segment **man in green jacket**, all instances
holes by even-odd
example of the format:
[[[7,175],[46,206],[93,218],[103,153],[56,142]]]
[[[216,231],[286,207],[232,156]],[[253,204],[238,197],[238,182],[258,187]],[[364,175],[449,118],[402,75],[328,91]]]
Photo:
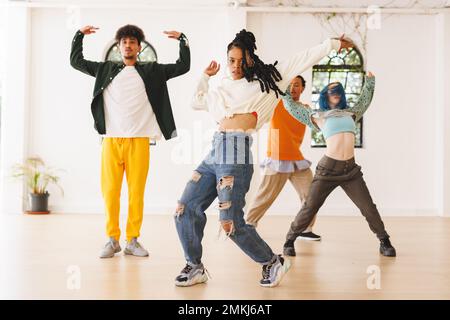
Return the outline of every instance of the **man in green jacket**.
[[[71,67],[96,78],[91,105],[91,110],[94,120],[94,127],[102,137],[101,187],[106,209],[106,232],[109,239],[100,254],[100,258],[109,258],[122,250],[119,244],[120,234],[119,220],[121,187],[124,171],[127,178],[129,200],[128,217],[126,231],[127,244],[124,253],[137,256],[148,256],[148,253],[137,240],[139,236],[143,218],[144,194],[149,164],[149,139],[159,139],[162,135],[167,140],[176,136],[176,129],[167,88],[167,80],[188,72],[190,67],[190,52],[186,35],[176,31],[164,31],[169,38],[180,40],[179,59],[174,64],[161,64],[156,62],[142,63],[138,62],[138,56],[141,50],[141,43],[145,38],[143,31],[135,25],[125,25],[118,30],[115,37],[122,56],[122,63],[109,61],[95,62],[83,59],[83,38],[99,29],[92,26],[86,26],[77,31],[73,39],[70,57]]]

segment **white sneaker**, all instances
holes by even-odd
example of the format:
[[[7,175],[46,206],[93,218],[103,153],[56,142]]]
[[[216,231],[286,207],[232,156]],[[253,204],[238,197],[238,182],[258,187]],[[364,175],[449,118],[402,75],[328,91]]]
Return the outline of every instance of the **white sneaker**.
[[[133,238],[128,242],[127,242],[124,252],[127,255],[131,255],[141,257],[145,257],[149,256],[149,255],[148,251],[144,248],[142,246],[137,240],[137,238]]]
[[[204,268],[203,264],[195,265],[188,262],[180,273],[175,280],[175,285],[185,287],[207,282],[208,280],[208,271]]]
[[[262,279],[260,281],[260,285],[264,287],[274,287],[278,285],[286,272],[290,269],[290,260],[284,258],[280,255],[278,255],[275,261],[266,265],[263,265],[262,275]]]
[[[107,243],[105,245],[100,254],[100,258],[111,258],[113,257],[115,253],[117,253],[121,251],[121,248],[119,242],[112,237],[111,237]]]

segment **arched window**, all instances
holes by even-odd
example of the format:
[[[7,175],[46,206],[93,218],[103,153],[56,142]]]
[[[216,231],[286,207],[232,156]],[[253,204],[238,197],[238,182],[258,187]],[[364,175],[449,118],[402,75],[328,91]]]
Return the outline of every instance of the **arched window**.
[[[146,41],[142,41],[141,44],[142,48],[138,56],[138,61],[141,62],[150,62],[157,61],[157,55],[155,50],[151,44]],[[120,52],[117,41],[111,45],[106,54],[106,56],[105,60],[116,62],[121,62],[122,58]]]
[[[354,48],[349,50],[344,49],[339,53],[333,50],[329,55],[321,60],[317,65],[313,66],[312,83],[312,101],[313,105],[318,104],[319,94],[322,89],[331,82],[339,81],[345,89],[348,104],[351,108],[358,99],[364,82],[364,66],[362,56],[358,49]],[[363,128],[363,118],[356,124],[355,147],[362,148],[363,142],[362,136]],[[311,139],[311,147],[326,147],[322,133],[313,131]]]

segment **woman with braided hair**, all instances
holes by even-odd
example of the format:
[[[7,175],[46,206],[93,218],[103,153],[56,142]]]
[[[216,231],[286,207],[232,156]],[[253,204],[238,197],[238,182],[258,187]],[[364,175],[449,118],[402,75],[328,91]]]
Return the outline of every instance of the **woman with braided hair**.
[[[248,191],[253,173],[253,165],[251,149],[252,139],[251,133],[261,128],[263,124],[269,121],[280,97],[289,85],[290,80],[318,62],[332,50],[352,47],[352,41],[342,39],[329,39],[319,45],[297,54],[282,63],[266,64],[255,54],[256,42],[254,34],[243,29],[227,47],[228,68],[229,74],[214,91],[208,88],[208,80],[220,70],[220,65],[214,61],[209,64],[202,74],[191,104],[193,109],[209,111],[219,126],[213,138],[211,151],[193,173],[192,178],[187,184],[176,209],[175,220],[177,230],[187,263],[175,280],[176,286],[189,286],[208,281],[207,271],[201,261],[203,232],[206,222],[205,211],[218,196],[221,227],[229,238],[254,261],[262,265],[262,273],[261,286],[272,287],[277,286],[289,267],[289,261],[274,253],[268,245],[257,233],[254,226],[245,223],[244,216],[245,196]]]
[[[243,30],[237,34],[235,40],[228,45],[228,53],[234,48],[238,48],[238,50],[245,51],[246,55],[242,60],[242,69],[243,75],[248,82],[256,80],[259,81],[260,85],[261,91],[269,93],[270,89],[275,92],[276,98],[279,94],[283,95],[283,92],[277,87],[276,81],[282,80],[281,74],[279,72],[276,68],[277,61],[273,64],[266,64],[260,60],[253,50],[257,50],[256,41],[253,33]]]

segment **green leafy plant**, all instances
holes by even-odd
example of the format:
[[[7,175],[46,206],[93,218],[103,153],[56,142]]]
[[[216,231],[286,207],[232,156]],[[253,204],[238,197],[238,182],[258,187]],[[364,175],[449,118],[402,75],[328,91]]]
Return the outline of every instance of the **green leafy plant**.
[[[34,194],[44,194],[48,193],[47,188],[49,184],[53,184],[58,187],[62,194],[64,194],[62,187],[59,184],[59,177],[56,173],[57,169],[47,167],[42,159],[38,157],[30,157],[26,159],[25,164],[16,164],[13,169],[13,177],[18,178],[24,179],[30,192]]]

